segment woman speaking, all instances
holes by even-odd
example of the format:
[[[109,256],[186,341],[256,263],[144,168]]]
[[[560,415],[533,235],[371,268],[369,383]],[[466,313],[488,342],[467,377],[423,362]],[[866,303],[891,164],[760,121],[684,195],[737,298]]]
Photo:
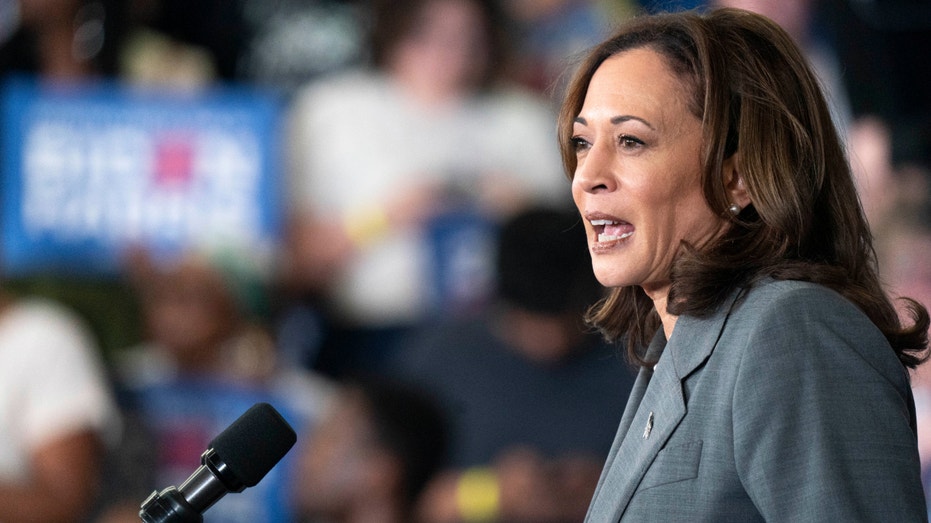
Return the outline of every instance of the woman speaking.
[[[816,78],[792,39],[772,21],[748,12],[723,8],[707,12],[654,15],[635,19],[585,57],[570,85],[559,119],[560,144],[575,201],[585,226],[595,274],[612,292],[590,312],[590,321],[611,338],[626,337],[631,357],[642,366],[588,513],[590,522],[928,521],[919,474],[914,408],[908,372],[927,357],[929,315],[921,304],[904,298],[900,314],[880,286],[871,237],[843,149]]]

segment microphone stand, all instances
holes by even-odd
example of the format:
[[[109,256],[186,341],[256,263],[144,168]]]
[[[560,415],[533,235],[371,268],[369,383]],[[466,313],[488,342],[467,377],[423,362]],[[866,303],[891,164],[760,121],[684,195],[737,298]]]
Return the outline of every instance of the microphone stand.
[[[203,515],[187,502],[182,494],[175,487],[170,486],[160,492],[155,491],[142,503],[139,515],[143,523],[203,523]]]
[[[202,465],[178,488],[170,486],[160,492],[155,491],[142,503],[139,515],[144,523],[201,523],[203,519],[202,512],[211,506],[228,492],[240,493],[245,487],[235,476],[212,447],[202,454],[201,459]]]

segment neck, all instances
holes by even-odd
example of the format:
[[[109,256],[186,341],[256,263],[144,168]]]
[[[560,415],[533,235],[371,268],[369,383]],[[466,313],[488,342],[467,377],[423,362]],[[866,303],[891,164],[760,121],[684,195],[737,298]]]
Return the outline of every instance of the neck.
[[[398,85],[400,89],[421,106],[431,108],[441,108],[452,106],[467,97],[470,91],[469,87],[463,82],[456,79],[439,77],[415,63],[411,63],[397,56],[394,61],[390,61],[386,66],[386,74]]]
[[[442,108],[452,106],[464,97],[465,93],[460,90],[450,86],[443,85],[438,82],[425,82],[419,81],[415,78],[398,78],[398,82],[401,86],[402,90],[407,93],[420,105],[424,107],[435,108]]]
[[[644,286],[642,290],[652,299],[655,308],[661,320],[666,340],[670,339],[676,323],[678,316],[671,314],[667,311],[668,300],[668,296],[671,284],[667,283],[653,287]]]

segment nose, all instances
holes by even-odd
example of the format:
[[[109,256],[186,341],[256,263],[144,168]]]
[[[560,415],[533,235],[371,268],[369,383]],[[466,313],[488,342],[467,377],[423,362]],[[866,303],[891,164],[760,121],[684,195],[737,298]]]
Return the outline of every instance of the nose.
[[[611,151],[604,147],[600,147],[596,144],[592,146],[586,154],[578,160],[572,182],[576,189],[589,193],[613,192],[617,187],[617,183],[612,169],[613,165]]]

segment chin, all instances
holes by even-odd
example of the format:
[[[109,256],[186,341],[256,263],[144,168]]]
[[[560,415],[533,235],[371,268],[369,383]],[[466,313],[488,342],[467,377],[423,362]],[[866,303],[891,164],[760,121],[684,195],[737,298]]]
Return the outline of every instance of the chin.
[[[600,272],[596,269],[594,272],[596,278],[601,285],[607,288],[624,287],[632,284],[625,278],[618,276],[620,275],[609,273],[604,273]]]

